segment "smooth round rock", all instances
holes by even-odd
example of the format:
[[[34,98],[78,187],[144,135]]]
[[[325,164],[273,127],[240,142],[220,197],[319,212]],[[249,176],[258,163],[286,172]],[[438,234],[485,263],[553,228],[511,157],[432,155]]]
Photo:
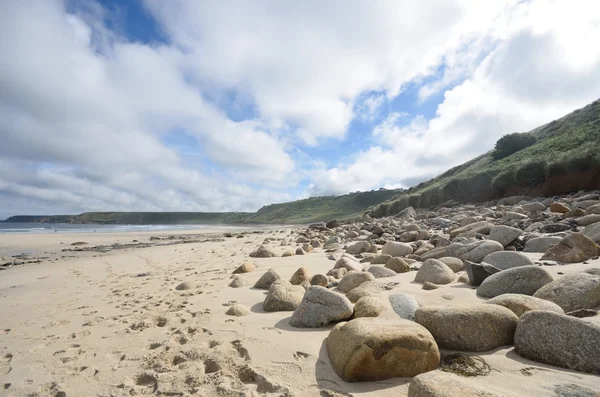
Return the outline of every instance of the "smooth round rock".
[[[587,273],[580,273],[578,274],[565,276],[545,285],[534,294],[535,297],[553,302],[560,306],[566,312],[582,309],[592,309],[600,305],[600,276]]]
[[[386,267],[378,265],[373,265],[369,267],[368,272],[372,274],[376,279],[379,278],[386,278],[396,276],[397,274],[394,270],[386,268]]]
[[[270,286],[269,291],[263,303],[263,310],[267,312],[286,311],[294,311],[301,302],[305,292],[304,286],[294,285],[287,281],[282,279],[276,281]]]
[[[453,282],[456,277],[452,269],[439,260],[433,259],[428,259],[422,264],[417,273],[414,280],[415,282],[420,283],[430,282],[436,284],[448,284]]]
[[[441,262],[445,264],[450,268],[451,268],[454,273],[464,270],[465,268],[463,261],[458,258],[452,257],[444,257],[437,259]]]
[[[290,325],[294,327],[303,328],[311,328],[322,327],[332,322],[344,320],[350,318],[353,314],[353,304],[344,296],[320,286],[312,286],[306,292],[301,302],[294,312],[290,320]]]
[[[407,320],[414,320],[414,315],[419,306],[418,302],[414,298],[409,295],[402,293],[396,293],[398,294],[393,294],[388,297],[393,310],[400,317]]]
[[[366,282],[376,280],[372,273],[366,272],[350,272],[345,275],[342,278],[339,282],[338,289],[340,291],[346,293]]]
[[[233,305],[227,310],[226,315],[241,317],[239,316],[245,316],[249,314],[249,309],[245,306],[241,304],[235,304]]]
[[[393,257],[400,257],[412,254],[413,250],[409,244],[400,242],[388,241],[383,247],[382,254],[387,254]]]
[[[269,269],[268,271],[263,274],[255,284],[253,288],[262,289],[269,289],[274,282],[283,278],[277,270],[273,269]]]
[[[491,265],[501,270],[504,270],[522,266],[532,266],[534,265],[533,261],[526,256],[518,252],[508,251],[501,251],[499,252],[495,252],[488,255],[483,259],[483,262]]]
[[[552,311],[560,314],[564,314],[564,310],[559,306],[552,302],[531,296],[509,293],[500,295],[486,301],[485,304],[493,304],[505,307],[514,312],[519,318],[525,313],[534,310],[543,310]]]
[[[354,306],[354,318],[367,317],[377,317],[382,312],[384,308],[384,304],[379,298],[370,296],[366,296],[359,299]]]
[[[532,295],[545,285],[553,281],[552,275],[545,268],[534,266],[521,266],[502,271],[492,275],[485,279],[477,289],[477,295],[486,298],[492,298],[504,294],[510,293],[515,294]]]

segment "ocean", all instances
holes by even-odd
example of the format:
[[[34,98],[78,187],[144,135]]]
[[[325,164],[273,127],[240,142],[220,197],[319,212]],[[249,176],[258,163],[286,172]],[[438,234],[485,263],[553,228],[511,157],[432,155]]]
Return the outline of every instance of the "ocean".
[[[12,233],[35,234],[58,233],[86,233],[95,232],[99,233],[120,232],[169,231],[187,230],[194,229],[199,229],[207,227],[206,225],[112,225],[90,224],[57,224],[35,223],[14,223],[0,222],[0,234]]]

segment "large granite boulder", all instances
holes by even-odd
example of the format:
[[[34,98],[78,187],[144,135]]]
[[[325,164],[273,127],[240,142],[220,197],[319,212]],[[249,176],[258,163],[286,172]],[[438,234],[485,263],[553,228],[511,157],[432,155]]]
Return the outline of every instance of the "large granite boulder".
[[[414,280],[415,282],[420,283],[430,282],[436,284],[449,284],[455,280],[456,276],[452,269],[442,262],[435,259],[428,259],[422,264],[417,273]]]
[[[251,262],[246,262],[244,263],[234,270],[233,274],[238,274],[247,273],[253,271],[255,268],[255,264]]]
[[[544,253],[550,249],[551,247],[555,245],[561,241],[561,237],[555,236],[545,236],[541,237],[538,237],[528,240],[525,244],[523,251],[525,252],[529,252]]]
[[[532,202],[521,205],[521,207],[524,211],[532,213],[545,211],[544,210],[546,209],[546,205],[540,202]]]
[[[452,269],[452,271],[456,273],[465,269],[465,265],[464,265],[463,261],[458,258],[452,257],[440,257],[439,261],[445,264]]]
[[[374,318],[360,318],[347,322],[337,324],[332,330],[326,340],[326,349],[333,368],[338,375],[346,382],[365,381],[376,381],[399,377],[412,377],[436,369],[440,361],[440,354],[437,346],[431,334],[423,327],[407,320],[400,319],[393,321]]]
[[[545,285],[534,294],[535,297],[553,302],[560,306],[566,312],[582,309],[592,309],[600,304],[600,276],[587,273],[580,273],[578,274],[565,276]]]
[[[474,237],[478,234],[482,234],[486,235],[489,234],[494,225],[487,221],[478,221],[480,222],[471,223],[465,226],[450,231],[450,238],[452,239],[456,237]]]
[[[534,264],[532,260],[526,256],[518,252],[510,251],[498,251],[500,252],[495,252],[488,255],[483,259],[483,262],[491,265],[499,269],[504,270],[521,266],[533,266]]]
[[[517,326],[514,340],[516,353],[525,358],[535,361],[583,372],[591,373],[600,375],[600,338],[600,324],[569,316],[549,311],[530,311],[522,316]]]
[[[418,302],[414,298],[409,295],[402,293],[396,293],[398,294],[393,294],[388,297],[393,310],[399,316],[404,319],[409,320],[414,320],[414,315],[419,306]]]
[[[415,321],[429,330],[434,337],[439,347],[453,350],[479,352],[491,350],[501,346],[513,344],[514,332],[519,318],[509,309],[495,305],[474,305],[476,306],[434,307],[421,307],[415,313]]]
[[[393,257],[401,257],[409,255],[413,253],[413,249],[409,244],[405,243],[392,241],[388,241],[383,247],[382,254],[387,254]]]
[[[291,326],[299,328],[311,328],[322,327],[332,322],[344,320],[350,318],[353,314],[353,305],[346,297],[340,294],[319,286],[312,286],[306,292],[301,302],[294,312],[290,321]]]
[[[375,278],[373,274],[368,272],[349,272],[341,278],[340,282],[339,280],[338,290],[342,292],[346,293],[368,281],[373,281]]]
[[[550,248],[542,258],[542,259],[553,260],[565,263],[572,263],[581,262],[600,255],[600,246],[597,244],[590,238],[580,233],[573,233],[562,239],[562,240],[557,244]]]
[[[382,253],[382,255],[378,255],[372,258],[373,259],[369,262],[373,265],[379,264],[384,265],[385,265],[390,258],[392,258],[392,256],[388,254],[383,255]]]
[[[497,273],[501,271],[493,266],[485,263],[480,264],[468,261],[465,261],[465,268],[469,280],[469,284],[473,286],[479,286],[484,280],[492,275]]]
[[[305,292],[305,289],[301,286],[292,284],[286,280],[281,279],[274,282],[270,287],[266,297],[263,303],[263,310],[267,312],[286,311],[294,311],[301,302]]]
[[[596,223],[594,223],[587,226],[585,228],[581,233],[597,243],[600,244],[600,222]]]
[[[290,280],[290,283],[294,285],[300,285],[305,281],[306,281],[310,280],[310,274],[309,270],[305,267],[301,267],[293,274]]]
[[[507,308],[514,312],[519,318],[525,313],[534,310],[543,310],[552,311],[557,313],[564,314],[564,310],[556,304],[547,300],[525,295],[509,293],[500,295],[486,301],[485,303],[499,305]]]
[[[261,258],[265,258],[276,257],[277,255],[271,251],[266,248],[265,246],[261,245],[257,250],[249,254],[250,257]]]
[[[359,241],[354,244],[350,246],[346,249],[346,252],[352,255],[363,254],[361,253],[368,252],[373,252],[373,248],[369,242],[365,241]]]
[[[255,282],[254,288],[263,289],[269,289],[272,284],[276,281],[283,278],[279,272],[277,270],[273,269],[269,269],[267,272],[262,275],[256,283]]]
[[[479,263],[488,255],[494,252],[503,251],[504,247],[499,242],[487,240],[481,240],[464,244],[462,243],[453,243],[445,248],[445,256],[456,257],[464,261],[469,261]]]
[[[354,271],[361,272],[363,269],[363,265],[357,261],[350,258],[346,256],[341,257],[335,264],[333,269],[344,268],[348,271]]]
[[[508,293],[528,295],[532,295],[545,285],[553,281],[553,277],[546,269],[535,266],[521,266],[499,272],[490,276],[483,281],[477,290],[477,295],[486,298],[491,298]]]
[[[371,296],[366,296],[359,299],[354,306],[354,318],[367,317],[377,317],[382,312],[384,308],[384,304],[379,298]]]
[[[376,278],[384,278],[396,276],[397,274],[394,270],[378,265],[373,265],[369,267],[368,272],[372,274]]]
[[[462,377],[441,371],[431,371],[418,375],[412,379],[408,390],[408,397],[501,397],[498,395],[490,392],[480,387],[467,383]]]
[[[402,273],[409,272],[411,269],[407,262],[402,258],[398,257],[392,257],[386,262],[385,267],[386,268],[391,270],[395,272],[396,273]]]
[[[562,213],[566,213],[570,211],[570,208],[563,204],[558,202],[555,202],[550,205],[550,210],[551,212]]]
[[[378,297],[385,289],[385,284],[378,281],[368,281],[363,283],[359,286],[353,289],[346,294],[346,297],[352,302],[357,302],[361,298],[367,296]]]

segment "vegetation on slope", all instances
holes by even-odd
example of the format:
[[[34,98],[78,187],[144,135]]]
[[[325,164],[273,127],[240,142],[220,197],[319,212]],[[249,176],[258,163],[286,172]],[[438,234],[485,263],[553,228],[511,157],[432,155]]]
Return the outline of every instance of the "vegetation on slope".
[[[526,133],[531,141],[536,140],[533,144],[497,160],[493,157],[501,157],[495,151],[491,151],[468,162],[453,168],[437,177],[422,183],[383,203],[369,208],[369,213],[376,217],[392,215],[409,206],[418,207],[430,207],[452,200],[463,202],[479,202],[516,194],[547,196],[566,193],[576,190],[598,188],[600,184],[600,100],[557,120]]]

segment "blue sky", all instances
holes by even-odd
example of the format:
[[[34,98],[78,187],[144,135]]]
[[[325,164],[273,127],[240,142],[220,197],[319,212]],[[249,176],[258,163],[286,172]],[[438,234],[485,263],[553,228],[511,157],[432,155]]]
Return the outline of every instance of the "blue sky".
[[[190,211],[254,211],[264,205],[316,195],[344,194],[351,191],[408,186],[429,178],[492,148],[497,139],[507,133],[532,129],[597,99],[600,89],[600,56],[583,43],[600,41],[598,2],[492,0],[478,3],[461,0],[363,2],[309,1],[264,2],[259,8],[254,2],[183,0],[26,0],[0,4],[0,95],[0,219],[13,214],[62,213],[109,210]]]

